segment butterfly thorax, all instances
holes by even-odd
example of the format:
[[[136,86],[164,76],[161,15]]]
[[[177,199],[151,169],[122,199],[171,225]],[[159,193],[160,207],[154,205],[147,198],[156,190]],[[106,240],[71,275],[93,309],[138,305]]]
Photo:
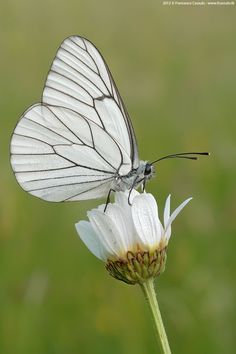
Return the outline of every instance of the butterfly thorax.
[[[116,179],[114,180],[112,188],[116,191],[125,191],[130,189],[135,188],[141,185],[145,185],[146,181],[153,177],[154,171],[153,165],[152,165],[146,161],[140,161],[138,168],[134,169],[133,169],[127,174],[122,176],[118,175]]]

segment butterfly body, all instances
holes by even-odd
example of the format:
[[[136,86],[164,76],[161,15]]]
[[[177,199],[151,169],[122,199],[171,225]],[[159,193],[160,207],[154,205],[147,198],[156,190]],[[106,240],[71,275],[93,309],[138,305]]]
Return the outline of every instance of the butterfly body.
[[[127,174],[123,176],[118,175],[112,187],[115,191],[124,191],[139,187],[141,184],[145,185],[146,181],[153,177],[154,172],[153,167],[152,165],[150,169],[149,167],[149,163],[145,161],[140,161],[140,166],[139,164],[138,168],[132,170]]]

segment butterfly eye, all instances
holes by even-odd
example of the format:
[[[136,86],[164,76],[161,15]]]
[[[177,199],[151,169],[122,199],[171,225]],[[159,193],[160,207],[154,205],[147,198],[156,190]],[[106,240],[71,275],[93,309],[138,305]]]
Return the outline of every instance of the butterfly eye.
[[[152,171],[152,165],[148,163],[147,163],[145,167],[144,175],[147,176],[145,175],[150,175]]]

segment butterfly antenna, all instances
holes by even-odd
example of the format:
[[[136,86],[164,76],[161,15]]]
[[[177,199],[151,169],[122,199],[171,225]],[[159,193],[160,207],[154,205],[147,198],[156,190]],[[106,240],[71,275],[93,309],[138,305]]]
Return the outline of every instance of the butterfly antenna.
[[[196,156],[200,155],[204,155],[208,156],[211,154],[208,152],[185,152],[181,153],[171,154],[160,158],[150,163],[152,165],[160,161],[165,159],[176,158],[182,158],[192,160],[196,160],[199,158]]]

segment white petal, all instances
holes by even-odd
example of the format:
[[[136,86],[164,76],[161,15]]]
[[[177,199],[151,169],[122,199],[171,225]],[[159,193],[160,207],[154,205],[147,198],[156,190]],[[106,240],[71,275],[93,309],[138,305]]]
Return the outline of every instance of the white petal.
[[[106,252],[106,251],[103,246],[99,240],[97,235],[94,231],[91,225],[88,221],[81,221],[74,225],[75,226],[78,234],[81,239],[90,251],[98,258],[104,261],[107,259]]]
[[[131,195],[130,192],[131,191],[120,192],[116,192],[115,195],[115,203],[118,203],[120,205],[126,205],[128,203],[128,199],[130,193],[130,198],[129,199],[132,204],[133,198],[140,194],[139,192],[134,189],[133,189],[131,193]]]
[[[109,204],[107,208],[106,213],[112,220],[115,225],[117,229],[118,234],[116,235],[120,240],[121,245],[122,249],[126,252],[130,249],[130,237],[132,233],[133,229],[132,227],[133,225],[132,217],[127,217],[127,216],[124,211],[120,206],[121,205],[113,204]]]
[[[102,204],[98,206],[97,209],[99,210],[103,212],[104,212],[105,208],[106,208],[106,204]],[[92,210],[96,210],[96,209],[92,209]],[[108,203],[108,205],[109,205],[109,204]]]
[[[171,235],[171,224],[169,224],[169,227],[168,225],[166,229],[165,227],[164,235],[164,239],[167,240],[167,244]]]
[[[170,217],[170,199],[171,195],[169,195],[166,200],[164,210],[164,225],[165,229],[166,229],[168,221]]]
[[[135,235],[136,237],[136,232],[133,221],[131,210],[131,206],[128,202],[128,192],[117,192],[115,196],[116,201],[116,205],[118,205],[122,211],[122,212],[126,225],[128,242],[129,244],[129,248],[133,246],[137,241]],[[137,195],[141,194],[134,190],[133,190],[131,194],[131,203],[133,199]]]
[[[132,234],[135,232],[132,216],[131,210],[131,206],[128,202],[128,193],[124,192],[117,192],[116,195],[116,204],[122,209],[124,217],[125,217],[125,221],[127,224],[128,229],[129,227],[129,233]],[[135,196],[139,195],[139,193],[135,190],[133,190],[132,193],[131,198],[131,202]]]
[[[151,247],[159,242],[161,238],[161,231],[160,222],[158,216],[157,206],[156,202],[154,198],[151,194],[142,193],[134,198],[133,203],[131,208],[132,212],[133,221],[137,232],[144,245]]]
[[[113,255],[119,257],[124,250],[123,251],[122,237],[120,234],[118,229],[112,219],[105,213],[99,210],[95,209],[87,213],[92,226],[97,234],[101,242],[109,255],[111,256]]]
[[[167,238],[169,238],[171,233],[171,225],[172,223],[180,212],[189,202],[192,198],[189,198],[186,200],[177,207],[170,217],[165,228],[165,233]]]

